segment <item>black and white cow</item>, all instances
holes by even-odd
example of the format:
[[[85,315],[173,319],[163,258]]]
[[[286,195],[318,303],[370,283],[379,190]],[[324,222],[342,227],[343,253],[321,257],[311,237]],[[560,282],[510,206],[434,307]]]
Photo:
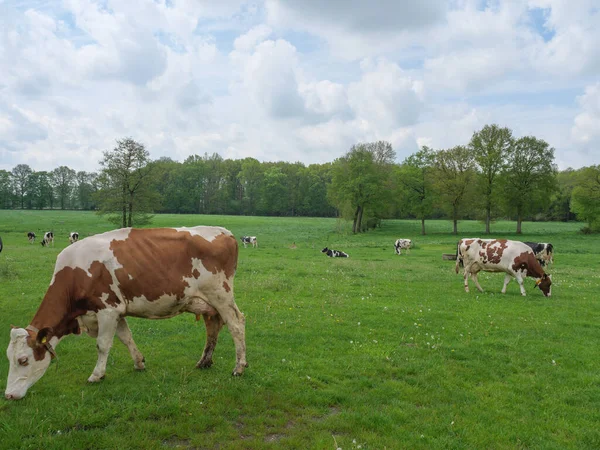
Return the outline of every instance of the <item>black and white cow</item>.
[[[535,254],[536,259],[538,260],[543,267],[548,266],[553,263],[553,245],[550,243],[543,243],[527,242],[523,242],[527,245],[532,249]]]
[[[321,252],[326,254],[327,256],[332,257],[341,257],[345,258],[349,257],[349,255],[342,251],[335,250],[325,247]]]
[[[257,239],[255,236],[242,236],[240,239],[246,249],[247,245],[248,244],[252,244],[253,247],[257,247],[258,246]]]
[[[0,252],[2,251],[3,247],[2,239],[0,237]]]
[[[51,232],[46,232],[44,235],[44,237],[41,243],[42,246],[49,246],[51,242],[52,246],[54,246],[54,236],[53,232],[49,231]]]
[[[78,241],[79,239],[79,233],[77,232],[71,232],[69,236],[69,240],[70,244],[74,244],[73,243]]]
[[[29,232],[27,233],[28,241],[32,244],[33,244],[35,240],[36,236],[34,232]]]
[[[395,250],[395,254],[400,255],[402,249],[406,249],[407,253],[408,253],[412,245],[412,241],[409,239],[397,239],[394,244]]]

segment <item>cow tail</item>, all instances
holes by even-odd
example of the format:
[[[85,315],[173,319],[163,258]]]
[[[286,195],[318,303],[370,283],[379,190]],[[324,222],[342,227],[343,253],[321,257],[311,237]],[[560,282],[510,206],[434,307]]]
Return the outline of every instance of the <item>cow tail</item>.
[[[463,259],[460,250],[460,241],[458,241],[456,251],[456,258],[455,271],[458,275],[459,271],[459,267],[464,267]]]

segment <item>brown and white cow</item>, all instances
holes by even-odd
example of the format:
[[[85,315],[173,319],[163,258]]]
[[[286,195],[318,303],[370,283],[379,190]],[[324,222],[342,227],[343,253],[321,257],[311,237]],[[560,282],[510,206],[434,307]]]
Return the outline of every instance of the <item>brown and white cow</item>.
[[[459,273],[459,266],[464,266],[464,281],[465,291],[469,293],[468,279],[470,275],[479,291],[483,292],[477,278],[478,271],[497,272],[506,272],[502,293],[506,293],[506,288],[512,277],[518,282],[522,296],[527,295],[523,286],[523,279],[528,276],[536,279],[536,285],[548,298],[551,294],[551,277],[544,272],[533,251],[529,246],[519,241],[471,238],[472,239],[461,239],[457,245],[456,273]]]
[[[125,317],[130,316],[153,319],[168,318],[187,312],[203,318],[207,329],[207,339],[203,354],[196,367],[205,368],[212,366],[212,356],[220,329],[226,323],[234,340],[236,351],[236,365],[232,375],[241,375],[246,367],[245,318],[234,302],[233,281],[237,265],[238,245],[232,234],[224,228],[199,226],[190,228],[121,229],[90,237],[66,248],[58,255],[53,276],[45,296],[29,326],[12,329],[7,354],[10,365],[5,397],[9,399],[19,399],[25,396],[28,390],[45,372],[55,354],[55,348],[64,337],[84,331],[97,339],[98,360],[88,382],[98,382],[105,376],[107,359],[115,333],[128,348],[137,370],[145,369],[144,359],[134,342]]]

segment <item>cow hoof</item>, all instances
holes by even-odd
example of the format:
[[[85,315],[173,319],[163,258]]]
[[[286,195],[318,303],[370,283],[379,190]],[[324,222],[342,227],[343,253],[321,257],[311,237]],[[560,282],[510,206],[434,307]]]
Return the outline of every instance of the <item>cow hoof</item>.
[[[90,383],[95,383],[100,381],[104,379],[105,376],[98,377],[97,375],[92,374],[88,379],[87,381]]]
[[[134,369],[138,371],[142,371],[145,370],[145,365],[146,364],[142,363],[138,365],[134,365]]]
[[[200,360],[196,365],[197,368],[202,369],[206,369],[211,367],[213,363],[213,361],[211,360]]]

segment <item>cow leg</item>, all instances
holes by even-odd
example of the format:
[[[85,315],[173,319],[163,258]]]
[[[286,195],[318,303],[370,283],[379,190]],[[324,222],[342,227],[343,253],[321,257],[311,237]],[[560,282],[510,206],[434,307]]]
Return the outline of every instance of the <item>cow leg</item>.
[[[134,362],[134,368],[137,370],[145,370],[145,359],[141,353],[138,349],[133,339],[131,331],[125,318],[121,318],[118,322],[117,326],[116,331],[117,336],[122,343],[127,347]]]
[[[115,312],[103,310],[97,313],[98,321],[98,333],[97,342],[98,358],[97,363],[91,375],[88,379],[88,382],[97,382],[104,378],[108,356],[112,344],[119,320]]]
[[[501,293],[505,294],[506,292],[507,286],[509,283],[512,277],[511,275],[507,273],[505,276],[504,283]]]
[[[470,268],[466,267],[465,266],[464,273],[464,284],[465,292],[469,293],[468,279],[469,275]]]
[[[523,285],[523,279],[521,275],[519,274],[518,273],[515,277],[517,282],[518,282],[521,293],[522,296],[526,296],[526,292]]]
[[[224,322],[227,326],[231,334],[235,344],[236,350],[236,366],[233,372],[234,377],[242,374],[245,367],[249,367],[246,360],[245,329],[245,318],[242,312],[237,308],[232,295],[228,297],[222,297],[220,302],[222,306],[216,308]]]
[[[207,368],[211,367],[213,363],[212,359],[212,355],[217,343],[218,335],[223,325],[223,321],[219,314],[212,316],[205,314],[203,316],[206,327],[207,337],[205,347],[201,358],[196,365],[197,368]]]
[[[478,273],[476,272],[472,272],[471,274],[471,278],[472,278],[477,288],[480,292],[484,292],[483,288],[480,285],[478,281]]]

